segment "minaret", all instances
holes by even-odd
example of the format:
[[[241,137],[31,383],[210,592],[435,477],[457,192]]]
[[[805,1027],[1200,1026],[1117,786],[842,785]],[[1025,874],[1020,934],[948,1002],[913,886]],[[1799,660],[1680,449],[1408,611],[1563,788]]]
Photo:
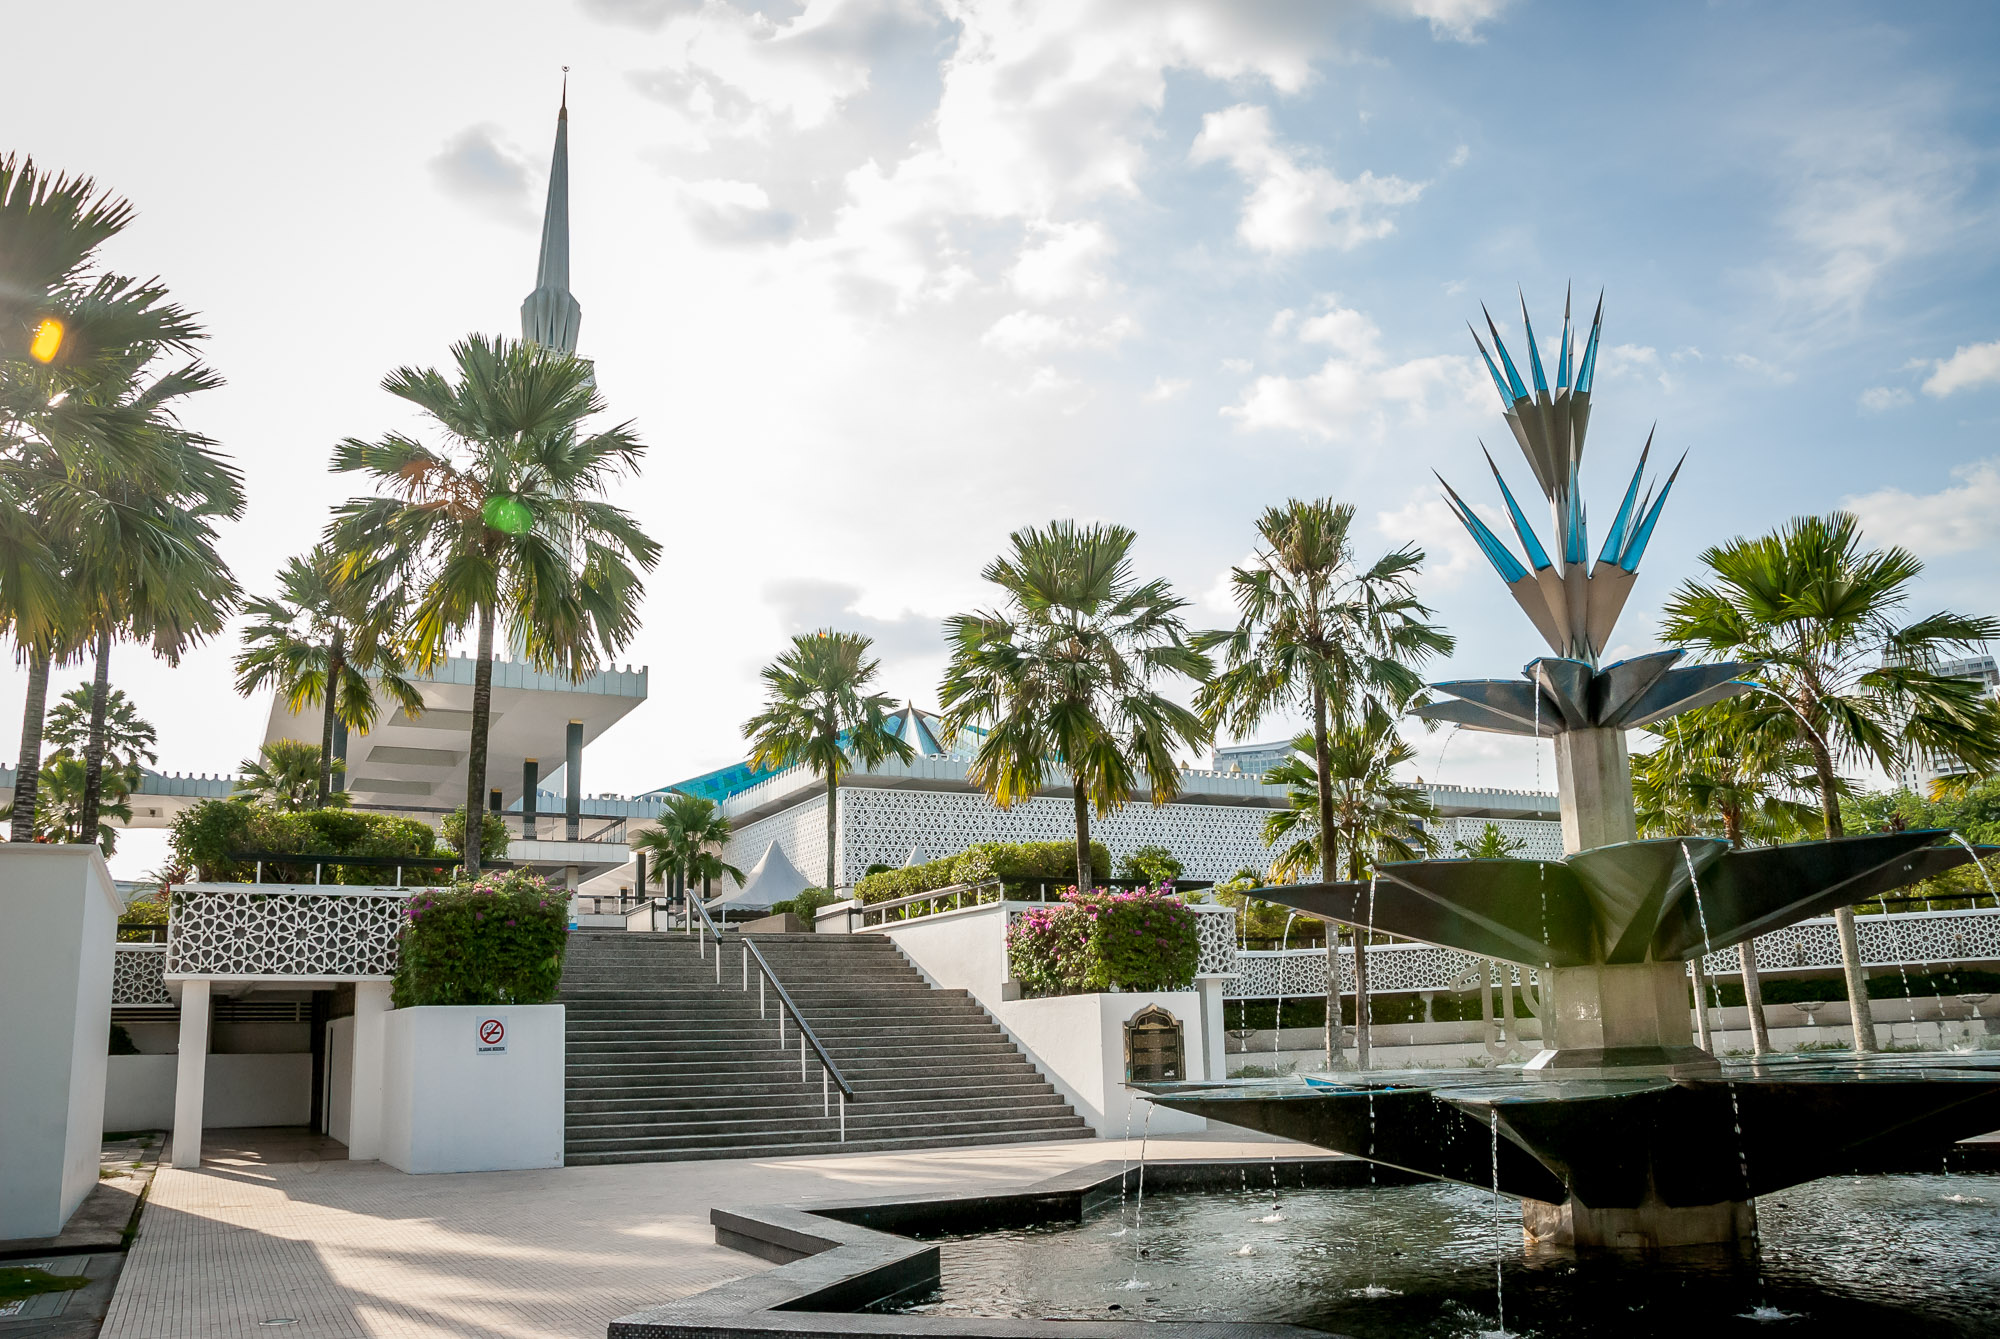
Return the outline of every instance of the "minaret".
[[[559,112],[545,210],[536,286],[521,306],[523,340],[575,354],[581,317],[581,306],[569,291],[569,244],[566,81],[565,77],[562,104]]]

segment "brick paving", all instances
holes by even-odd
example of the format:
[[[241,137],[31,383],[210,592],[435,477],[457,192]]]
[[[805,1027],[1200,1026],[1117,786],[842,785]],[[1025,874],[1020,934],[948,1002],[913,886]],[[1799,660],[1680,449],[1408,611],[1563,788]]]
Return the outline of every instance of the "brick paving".
[[[580,1167],[538,1171],[411,1176],[375,1162],[340,1161],[339,1146],[278,1131],[210,1133],[201,1170],[161,1169],[104,1325],[102,1339],[236,1339],[281,1335],[296,1339],[430,1339],[437,1336],[601,1339],[610,1319],[769,1267],[764,1261],[714,1245],[708,1218],[710,1207],[1022,1185],[1095,1161],[1138,1155],[1138,1141],[1094,1140],[897,1153]],[[1231,1134],[1152,1139],[1148,1151],[1158,1157],[1222,1157],[1318,1151]]]

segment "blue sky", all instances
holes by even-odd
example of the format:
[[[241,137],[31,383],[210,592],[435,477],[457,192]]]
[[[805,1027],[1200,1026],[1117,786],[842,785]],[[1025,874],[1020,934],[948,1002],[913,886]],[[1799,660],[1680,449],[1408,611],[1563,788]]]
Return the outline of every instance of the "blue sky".
[[[209,317],[227,387],[194,414],[247,468],[253,514],[227,541],[245,585],[261,590],[347,487],[323,471],[333,441],[410,425],[375,384],[395,364],[436,361],[468,329],[515,331],[531,271],[560,65],[571,64],[573,280],[604,393],[654,447],[624,497],[670,547],[629,660],[653,667],[653,701],[592,754],[590,789],[640,790],[735,759],[761,665],[789,632],[833,621],[879,637],[888,691],[931,704],[941,660],[937,620],[985,600],[977,573],[1015,527],[1065,515],[1134,525],[1144,574],[1169,576],[1214,625],[1228,567],[1247,555],[1255,512],[1290,495],[1332,494],[1360,506],[1365,549],[1416,541],[1432,553],[1423,589],[1462,644],[1440,676],[1507,675],[1537,650],[1531,631],[1439,504],[1432,467],[1481,504],[1497,502],[1476,447],[1483,435],[1519,490],[1528,483],[1465,329],[1485,301],[1512,340],[1522,287],[1545,342],[1555,338],[1565,286],[1607,310],[1585,489],[1605,517],[1654,421],[1657,461],[1690,455],[1619,631],[1626,649],[1650,646],[1659,604],[1704,545],[1844,504],[1931,563],[1921,601],[1990,613],[2000,482],[2000,320],[1994,261],[1996,10],[1988,4],[1603,5],[1491,0],[1385,0],[1371,4],[983,3],[877,0],[799,6],[599,0],[567,8],[519,2],[462,9],[354,3],[335,15],[190,4],[168,14],[86,3],[13,14],[29,71],[0,141],[129,193],[142,212],[114,259],[164,279]],[[117,676],[161,725],[168,767],[221,770],[255,747],[264,709],[232,706],[222,644],[174,674],[123,651]],[[1453,744],[1441,780],[1533,782],[1529,747],[1470,735]],[[90,98],[71,97],[75,27],[94,28]],[[19,675],[1,683],[0,711],[18,719]]]

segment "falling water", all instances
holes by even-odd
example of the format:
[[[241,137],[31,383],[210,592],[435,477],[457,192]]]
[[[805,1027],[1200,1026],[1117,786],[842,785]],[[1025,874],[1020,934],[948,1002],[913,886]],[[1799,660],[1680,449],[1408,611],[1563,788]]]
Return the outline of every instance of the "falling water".
[[[1981,861],[1975,848],[1959,833],[1955,831],[1950,834],[1952,840],[1965,849],[1972,858],[1972,863],[1981,873],[1994,900],[1996,909],[2000,909],[2000,890],[1996,890],[1993,880]]]
[[[1912,1032],[1912,1043],[1921,1048],[1921,1043],[1915,998],[1908,975],[1907,964],[1899,952],[1897,963],[1900,978],[1903,984]],[[1945,1013],[1941,991],[1933,991],[1938,1008],[1940,1049],[1944,1048],[1943,1020]],[[1929,960],[1919,959],[1919,963],[1925,970],[1925,976],[1935,985],[1938,975],[1930,970],[1934,965]],[[1885,892],[1878,895],[1878,906],[1884,916],[1891,915]]]
[[[1119,1228],[1112,1236],[1124,1236],[1127,1231],[1125,1210],[1128,1200],[1127,1183],[1130,1167],[1129,1144],[1132,1114],[1137,1099],[1127,1103],[1124,1134],[1121,1144],[1121,1162]]]
[[[1737,1085],[1733,1079],[1726,1082],[1732,1109],[1733,1130],[1738,1146],[1739,1172],[1747,1197],[1751,1183],[1746,1143],[1744,1137]],[[1697,874],[1687,843],[1681,842],[1681,848],[1697,910],[1698,921],[1702,932],[1704,958],[1713,954],[1713,949]],[[1751,1205],[1751,1258],[1758,1289],[1761,1293],[1761,1244],[1753,1197]],[[1719,984],[1716,988],[1719,1001]],[[1766,1310],[1760,1305],[1757,1311]]]
[[[1505,1201],[1501,1197],[1499,1167],[1499,1135],[1496,1105],[1490,1107],[1492,1188],[1496,1199],[1496,1246],[1495,1267],[1496,1305],[1498,1321],[1497,1335],[1506,1336],[1504,1301],[1504,1261],[1508,1247],[1507,1217],[1505,1211]]]
[[[1434,774],[1433,780],[1441,781],[1442,768],[1446,752],[1451,742],[1462,727],[1455,725],[1448,731],[1440,751]]]
[[[1128,1289],[1137,1289],[1144,1286],[1138,1275],[1139,1265],[1144,1253],[1142,1230],[1145,1176],[1148,1138],[1150,1131],[1150,1120],[1154,1105],[1148,1100],[1143,1124],[1133,1233],[1134,1241],[1133,1278],[1124,1286]]]
[[[1541,699],[1539,681],[1537,680],[1533,706],[1533,726],[1532,745],[1535,757],[1535,790],[1539,793],[1541,786],[1541,763],[1539,722]]]

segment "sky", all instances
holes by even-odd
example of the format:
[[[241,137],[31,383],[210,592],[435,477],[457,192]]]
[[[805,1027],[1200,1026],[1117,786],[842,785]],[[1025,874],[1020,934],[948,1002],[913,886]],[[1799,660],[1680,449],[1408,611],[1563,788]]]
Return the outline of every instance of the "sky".
[[[1436,678],[1509,676],[1543,648],[1441,502],[1434,469],[1498,522],[1482,437],[1518,493],[1533,488],[1467,330],[1486,306],[1515,350],[1523,295],[1547,349],[1569,298],[1581,315],[1603,294],[1605,331],[1583,480],[1595,516],[1609,517],[1649,430],[1657,466],[1688,456],[1618,631],[1614,655],[1654,647],[1660,606],[1708,545],[1842,506],[1928,564],[1914,606],[1992,613],[2000,496],[2000,274],[1994,245],[2000,9],[1979,3],[1618,5],[1508,0],[973,2],[969,0],[608,0],[266,6],[3,3],[12,88],[0,115],[0,149],[95,178],[139,209],[106,260],[163,281],[212,331],[204,353],[229,381],[186,412],[243,468],[251,504],[221,545],[246,590],[259,593],[358,485],[327,470],[336,441],[422,427],[379,383],[393,367],[439,365],[467,332],[516,334],[533,267],[563,66],[570,68],[572,287],[611,420],[631,420],[649,451],[617,495],[665,546],[636,639],[614,659],[651,668],[650,700],[587,755],[586,790],[632,794],[739,759],[761,667],[795,633],[832,625],[874,637],[886,692],[934,707],[945,617],[991,602],[980,572],[1017,528],[1065,517],[1133,527],[1139,575],[1171,580],[1199,628],[1231,623],[1227,573],[1251,554],[1256,515],[1292,495],[1353,502],[1362,558],[1413,542],[1428,553],[1419,591],[1459,644]],[[221,773],[255,751],[269,704],[232,694],[234,631],[169,667],[123,645],[111,673],[160,730],[163,768]],[[1450,784],[1554,785],[1548,748],[1490,735],[1414,731],[1423,776]],[[13,756],[24,675],[0,666],[0,741]]]

